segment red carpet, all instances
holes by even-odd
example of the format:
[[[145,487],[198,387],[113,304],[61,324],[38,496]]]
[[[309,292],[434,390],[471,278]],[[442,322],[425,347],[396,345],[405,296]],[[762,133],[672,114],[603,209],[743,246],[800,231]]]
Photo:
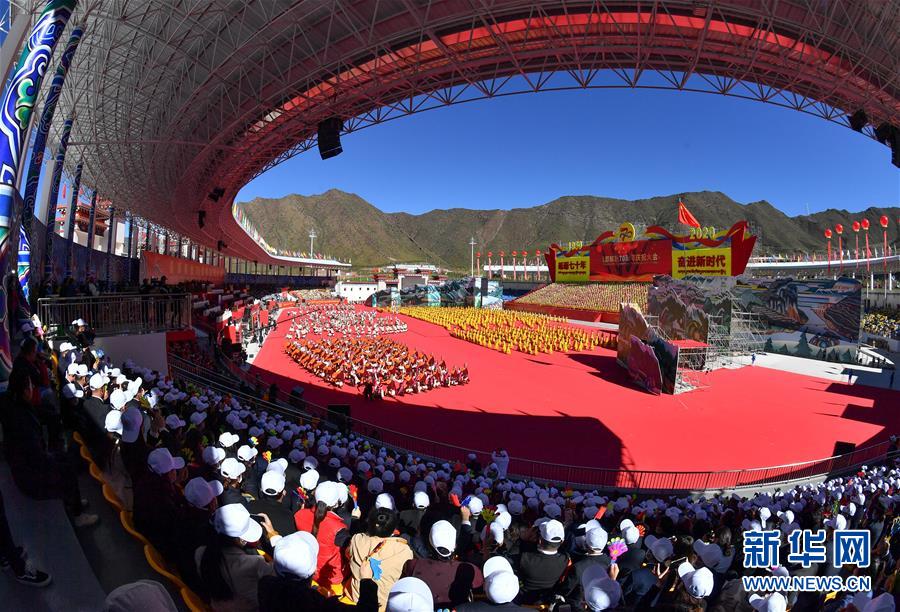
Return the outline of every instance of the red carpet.
[[[322,405],[333,403],[351,404],[353,417],[405,435],[385,434],[384,439],[415,451],[453,459],[463,454],[438,443],[485,451],[504,446],[514,459],[512,471],[578,482],[599,482],[598,473],[587,470],[561,470],[521,460],[602,468],[683,472],[735,470],[792,463],[830,456],[838,439],[865,447],[900,431],[900,393],[863,386],[855,386],[758,367],[715,371],[708,375],[708,388],[673,396],[653,396],[633,386],[611,351],[603,349],[579,353],[530,356],[515,352],[507,355],[451,337],[443,328],[404,316],[410,331],[390,337],[456,365],[468,364],[471,382],[465,386],[438,389],[402,398],[368,402],[354,389],[336,390],[310,375],[283,353],[286,324],[271,333],[256,359],[252,370],[287,391],[300,382],[307,400]]]

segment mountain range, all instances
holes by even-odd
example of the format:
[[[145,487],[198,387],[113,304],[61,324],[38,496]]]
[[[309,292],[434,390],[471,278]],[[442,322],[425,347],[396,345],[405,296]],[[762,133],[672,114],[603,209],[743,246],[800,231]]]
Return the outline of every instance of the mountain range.
[[[825,250],[824,229],[843,223],[845,248],[852,247],[851,221],[867,218],[872,226],[871,245],[882,244],[878,218],[885,213],[892,220],[888,239],[897,244],[897,220],[900,216],[900,207],[870,208],[860,213],[829,209],[814,214],[789,217],[766,201],[741,204],[722,193],[709,191],[677,194],[630,201],[596,196],[564,196],[542,205],[508,210],[479,210],[460,208],[430,211],[422,214],[386,213],[357,195],[333,189],[322,194],[305,196],[294,194],[275,199],[259,198],[238,204],[270,245],[279,249],[307,251],[309,229],[315,229],[317,234],[316,251],[351,261],[356,268],[387,265],[394,263],[428,262],[455,270],[467,270],[470,262],[470,238],[475,237],[477,252],[546,249],[551,244],[580,240],[591,242],[603,231],[616,228],[624,221],[631,221],[639,230],[650,225],[660,225],[678,233],[686,231],[687,227],[678,223],[677,203],[680,198],[702,225],[725,229],[740,220],[747,220],[758,239],[755,255]],[[837,248],[836,235],[832,245]]]

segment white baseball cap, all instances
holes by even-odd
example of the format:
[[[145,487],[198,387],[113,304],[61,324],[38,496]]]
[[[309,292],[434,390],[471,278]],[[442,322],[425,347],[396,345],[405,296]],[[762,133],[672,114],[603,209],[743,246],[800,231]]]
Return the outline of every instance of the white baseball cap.
[[[123,426],[122,439],[124,443],[132,443],[136,441],[141,432],[143,425],[143,414],[137,406],[131,405],[122,412],[122,422]]]
[[[554,519],[553,519],[540,523],[539,530],[542,540],[553,543],[558,543],[564,541],[565,533],[562,523]]]
[[[300,486],[305,490],[310,491],[316,488],[319,478],[319,474],[316,469],[311,469],[302,474],[299,479]]]
[[[601,527],[595,527],[588,530],[585,535],[585,545],[593,551],[598,552],[603,550],[606,546],[608,542],[608,533]]]
[[[224,449],[213,446],[208,446],[203,449],[202,458],[207,465],[216,466],[224,460],[226,456]]]
[[[183,427],[187,424],[175,414],[171,414],[166,417],[165,421],[166,427],[170,430],[176,429],[182,427]]]
[[[242,476],[246,470],[246,466],[234,457],[228,457],[222,461],[220,468],[220,474],[225,477],[231,479],[236,479]]]
[[[434,612],[434,599],[429,587],[424,581],[415,577],[400,578],[391,588],[388,597],[386,611],[391,612]]]
[[[166,474],[174,470],[179,470],[185,467],[185,460],[179,456],[173,457],[167,448],[156,448],[148,454],[148,465],[153,472],[159,475]]]
[[[664,538],[657,538],[652,535],[648,535],[644,541],[646,547],[650,550],[654,557],[659,562],[664,562],[674,554],[674,547],[670,539]]]
[[[517,595],[519,591],[519,581],[507,559],[499,556],[488,558],[483,567],[484,589],[487,596],[494,604],[505,604],[511,602]]]
[[[311,577],[316,571],[319,545],[315,537],[310,532],[298,531],[280,538],[274,543],[273,550],[274,568],[281,575],[288,574],[304,579]]]
[[[847,529],[847,521],[846,517],[841,514],[837,514],[830,519],[826,519],[824,522],[825,526],[837,530],[843,530]]]
[[[749,602],[754,609],[761,612],[786,612],[787,608],[787,601],[781,593],[775,592],[763,597],[757,594],[750,595]]]
[[[689,594],[696,598],[705,598],[712,592],[714,584],[713,574],[709,568],[703,567],[699,569],[695,569],[689,562],[685,561],[678,566],[678,573],[684,583]]]
[[[451,523],[445,520],[441,520],[434,523],[431,528],[429,536],[429,540],[433,548],[443,557],[448,557],[452,555],[455,550],[457,537],[456,530]]]
[[[375,507],[385,509],[392,510],[396,509],[393,497],[388,493],[380,493],[376,498],[375,503]]]
[[[96,373],[91,376],[89,380],[89,384],[91,389],[95,390],[99,389],[104,386],[105,382],[105,378],[100,373]]]
[[[214,524],[217,532],[230,537],[239,538],[247,542],[258,542],[262,536],[262,526],[252,518],[243,504],[233,503],[220,507],[215,514]]]
[[[285,477],[283,473],[277,470],[269,470],[264,473],[261,478],[260,490],[267,495],[274,496],[278,495],[285,490]]]
[[[429,507],[430,503],[430,499],[427,493],[423,491],[416,491],[413,496],[413,505],[419,509],[423,509]]]
[[[184,494],[187,501],[192,505],[198,508],[205,508],[217,497],[224,491],[222,483],[216,480],[207,481],[201,477],[197,477],[192,479],[185,485]]]
[[[315,490],[315,499],[317,503],[320,502],[324,503],[329,508],[337,506],[340,500],[340,491],[337,483],[330,481],[324,481],[326,482],[319,483]]]
[[[223,432],[219,437],[219,442],[222,447],[227,448],[232,446],[239,441],[240,437],[236,434],[229,432]]]
[[[105,428],[107,432],[114,433],[121,436],[123,430],[122,419],[122,413],[118,410],[113,409],[108,412],[105,418]]]
[[[248,462],[253,460],[258,454],[258,450],[248,445],[243,445],[238,448],[237,452],[237,456],[241,461]]]
[[[598,564],[593,564],[586,569],[581,578],[584,595],[584,600],[590,610],[599,611],[616,607],[621,600],[622,596],[621,586],[614,580],[609,577],[604,567]]]

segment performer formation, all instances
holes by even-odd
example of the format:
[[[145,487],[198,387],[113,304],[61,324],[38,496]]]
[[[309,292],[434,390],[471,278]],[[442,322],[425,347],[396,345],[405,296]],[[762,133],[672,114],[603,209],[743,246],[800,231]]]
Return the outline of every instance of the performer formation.
[[[329,304],[327,305],[315,305],[298,308],[286,338],[291,339],[303,339],[310,335],[333,337],[339,335],[373,338],[382,335],[403,333],[407,331],[407,324],[395,316],[379,316],[377,312],[361,310],[347,304]]]
[[[359,388],[368,399],[376,399],[423,392],[436,388],[466,384],[469,380],[467,366],[450,368],[442,359],[439,363],[434,356],[411,350],[405,345],[383,337],[371,338],[346,337],[288,341],[286,351],[300,366],[321,379],[339,388],[348,385]]]
[[[614,345],[615,336],[604,332],[588,331],[568,325],[558,318],[540,314],[494,310],[483,310],[467,308],[445,308],[409,307],[400,309],[400,313],[445,327],[455,337],[508,354],[514,350],[531,355],[561,351],[578,351],[589,350],[599,345],[610,347]]]

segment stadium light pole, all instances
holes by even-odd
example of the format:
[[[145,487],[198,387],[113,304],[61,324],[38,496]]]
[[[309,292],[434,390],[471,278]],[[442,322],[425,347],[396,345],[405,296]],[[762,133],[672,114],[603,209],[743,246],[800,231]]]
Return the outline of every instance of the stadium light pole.
[[[477,244],[473,237],[471,237],[469,242],[471,254],[470,259],[470,275],[474,277],[474,248]]]
[[[314,241],[317,236],[315,229],[311,229],[308,236],[309,236],[310,240],[310,250],[309,255],[311,259],[313,256],[313,252]]]

